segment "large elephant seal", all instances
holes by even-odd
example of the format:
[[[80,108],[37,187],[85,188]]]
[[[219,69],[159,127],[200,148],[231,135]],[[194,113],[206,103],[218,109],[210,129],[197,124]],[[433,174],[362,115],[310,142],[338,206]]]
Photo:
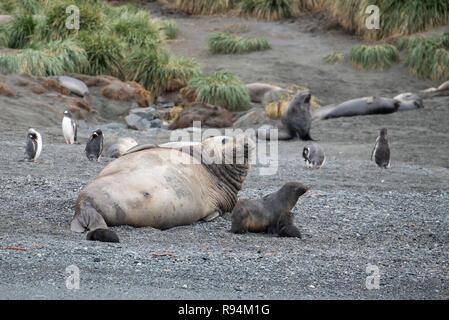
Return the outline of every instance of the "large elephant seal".
[[[254,200],[242,199],[237,202],[232,213],[232,225],[231,232],[235,233],[258,232],[265,232],[281,236],[302,238],[300,233],[293,223],[293,213],[290,212],[296,204],[299,197],[308,191],[307,187],[300,183],[293,182],[289,182],[276,192],[268,195],[258,200]]]
[[[342,117],[348,117],[364,115],[381,114],[389,114],[397,111],[400,106],[400,101],[393,99],[381,97],[366,97],[350,100],[337,105],[330,105],[314,110],[312,117],[315,120],[323,120]]]
[[[403,93],[396,96],[393,99],[400,101],[400,107],[399,105],[398,111],[406,111],[419,109],[424,107],[423,100],[421,97],[416,94],[408,92],[409,93]]]
[[[252,83],[245,86],[249,91],[250,99],[252,102],[266,104],[278,100],[282,94],[287,93],[292,93],[289,91],[281,88],[277,86],[272,85],[263,83]]]
[[[303,140],[313,140],[310,136],[310,131],[312,119],[310,111],[310,104],[311,96],[310,92],[304,92],[298,94],[291,100],[281,121],[275,125],[264,125],[259,128],[256,133],[259,139],[268,140],[272,140],[270,131],[274,129],[278,129],[278,140],[290,140],[298,137]]]
[[[449,95],[449,81],[447,81],[443,83],[437,88],[429,88],[425,90],[422,91],[422,94],[426,96],[444,96]]]
[[[81,97],[87,100],[89,93],[89,92],[88,88],[84,82],[78,79],[72,77],[66,76],[49,76],[48,78],[57,80],[59,83],[68,89],[73,93],[76,95]]]
[[[201,219],[208,220],[208,217],[232,211],[237,200],[237,194],[242,187],[250,166],[250,156],[254,148],[254,142],[247,137],[227,137],[222,136],[206,139],[200,144],[194,144],[181,150],[174,148],[163,148],[151,145],[147,148],[128,153],[108,164],[91,183],[82,189],[77,199],[75,213],[71,223],[71,230],[78,232],[100,228],[105,229],[109,226],[129,225],[137,227],[144,227],[148,226],[164,230],[172,227],[191,224]]]
[[[108,147],[106,152],[106,156],[112,158],[117,158],[124,154],[127,151],[138,144],[134,138],[128,137],[120,137],[117,141]]]

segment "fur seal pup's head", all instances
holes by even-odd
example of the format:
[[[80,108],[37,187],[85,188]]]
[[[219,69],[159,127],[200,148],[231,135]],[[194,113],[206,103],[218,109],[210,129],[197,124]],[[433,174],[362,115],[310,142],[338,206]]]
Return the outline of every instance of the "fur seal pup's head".
[[[301,183],[295,182],[289,182],[284,185],[281,189],[274,193],[268,195],[263,198],[265,204],[271,211],[279,213],[285,211],[291,211],[295,206],[297,202],[299,197],[307,192],[310,189]]]
[[[313,140],[310,136],[310,132],[311,124],[312,120],[310,110],[311,92],[302,92],[293,97],[289,104],[282,120],[282,123],[293,137],[298,137],[303,140]]]

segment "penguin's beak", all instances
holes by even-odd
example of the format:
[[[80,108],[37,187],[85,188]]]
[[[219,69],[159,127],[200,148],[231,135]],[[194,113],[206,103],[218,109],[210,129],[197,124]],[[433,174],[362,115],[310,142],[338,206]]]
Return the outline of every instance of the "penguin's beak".
[[[32,139],[36,142],[38,142],[38,139],[36,138]]]
[[[63,114],[62,110],[60,113],[59,111],[59,114]]]

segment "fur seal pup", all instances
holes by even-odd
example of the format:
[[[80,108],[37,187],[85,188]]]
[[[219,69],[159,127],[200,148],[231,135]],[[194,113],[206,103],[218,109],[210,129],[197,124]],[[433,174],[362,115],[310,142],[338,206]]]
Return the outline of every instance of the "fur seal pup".
[[[323,150],[319,145],[315,144],[308,144],[310,145],[306,145],[303,149],[303,154],[302,154],[308,168],[314,167],[317,168],[321,168],[324,164],[326,160],[325,154]]]
[[[311,96],[310,92],[302,92],[293,97],[289,104],[285,113],[280,123],[277,123],[276,126],[266,125],[261,126],[256,132],[256,136],[260,139],[271,140],[269,130],[274,129],[278,129],[278,140],[290,140],[298,137],[302,140],[313,140],[310,136],[310,131],[312,119],[310,111],[310,104]]]
[[[42,139],[40,133],[35,130],[31,127],[28,131],[26,149],[25,155],[25,160],[36,162],[40,155],[42,150],[42,144],[43,146]]]
[[[114,232],[108,229],[99,228],[94,230],[87,233],[86,240],[95,241],[109,242],[118,243],[120,242],[119,239],[118,235]]]
[[[389,114],[398,111],[401,101],[393,99],[373,96],[371,97],[366,97],[350,100],[337,105],[330,105],[314,110],[312,117],[315,120],[323,120],[344,117],[348,117],[364,115],[381,114]]]
[[[88,141],[85,148],[85,152],[87,157],[89,161],[95,160],[98,162],[103,150],[103,143],[104,137],[101,129],[96,129],[92,134],[88,140]]]
[[[49,76],[48,78],[57,80],[60,84],[68,89],[74,94],[82,98],[87,101],[88,95],[89,97],[89,92],[88,88],[84,82],[78,79],[72,77],[66,76]]]
[[[221,137],[208,138],[199,144],[182,148],[163,148],[153,145],[126,154],[108,164],[95,179],[82,189],[77,199],[74,217],[71,222],[71,230],[78,232],[100,228],[105,229],[109,226],[128,225],[136,227],[144,227],[148,226],[162,230],[178,226],[191,224],[200,220],[226,212],[232,211],[237,200],[237,194],[242,187],[250,166],[250,158],[255,144],[247,137]]]
[[[308,191],[307,187],[300,183],[293,182],[289,182],[276,192],[265,196],[261,199],[255,200],[242,199],[237,202],[232,213],[232,223],[231,232],[236,233],[257,232],[265,232],[287,237],[295,237],[302,238],[300,233],[293,223],[293,213],[290,212],[296,204],[299,197]]]
[[[376,143],[373,149],[371,156],[371,160],[375,160],[376,163],[379,167],[384,168],[389,168],[390,166],[390,150],[387,138],[387,129],[383,127],[380,131],[380,136],[376,139]]]
[[[60,112],[60,114],[63,114],[62,127],[64,137],[67,144],[73,144],[77,142],[77,126],[75,121],[72,117],[71,112],[67,110],[63,112]]]
[[[400,101],[400,105],[398,109],[398,111],[405,111],[414,110],[422,108],[424,108],[423,99],[419,96],[416,94],[408,92],[409,93],[403,93],[396,96],[393,99]]]

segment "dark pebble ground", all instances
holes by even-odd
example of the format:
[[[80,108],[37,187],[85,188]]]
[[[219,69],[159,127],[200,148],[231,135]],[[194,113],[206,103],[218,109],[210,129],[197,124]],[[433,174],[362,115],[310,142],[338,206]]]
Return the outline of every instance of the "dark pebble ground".
[[[59,128],[42,129],[44,148],[38,163],[17,162],[23,155],[26,132],[0,126],[0,299],[104,299],[348,299],[449,299],[449,197],[448,141],[449,103],[448,97],[426,102],[426,109],[395,114],[331,120],[313,123],[312,135],[327,153],[327,163],[322,170],[307,170],[299,155],[305,142],[295,141],[279,143],[279,170],[273,176],[259,176],[259,166],[253,166],[239,195],[243,198],[256,198],[275,191],[288,181],[301,181],[312,189],[300,199],[293,210],[296,214],[295,222],[303,234],[303,240],[274,237],[262,234],[237,235],[229,233],[231,223],[229,214],[208,223],[201,222],[164,231],[148,228],[114,227],[122,243],[113,244],[85,241],[85,234],[71,233],[69,226],[78,192],[112,159],[103,158],[100,163],[89,163],[83,154],[86,131],[80,145],[65,145]],[[382,170],[368,159],[379,129],[384,126],[388,128],[392,153],[392,169]],[[371,290],[366,288],[366,269],[369,264],[379,267],[381,287]],[[80,289],[72,290],[66,289],[66,267],[76,265],[80,271]],[[148,142],[145,133],[137,133],[138,142]],[[27,250],[12,250],[7,247],[23,248]]]

